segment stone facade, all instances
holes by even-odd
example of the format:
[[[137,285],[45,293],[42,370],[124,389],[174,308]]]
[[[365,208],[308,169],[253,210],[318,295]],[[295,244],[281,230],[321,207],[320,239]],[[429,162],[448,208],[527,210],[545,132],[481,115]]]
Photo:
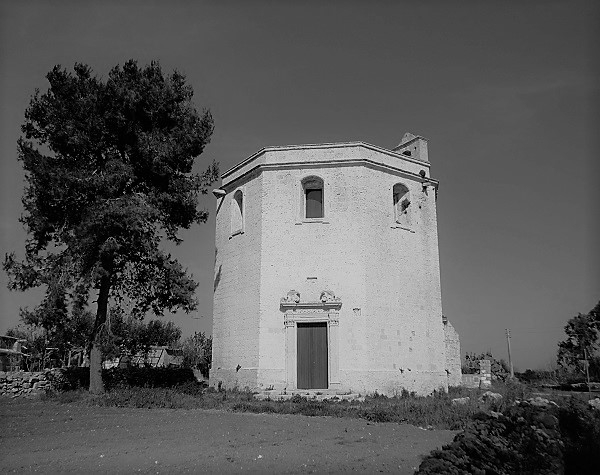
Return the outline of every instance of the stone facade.
[[[446,368],[448,372],[448,382],[449,386],[459,386],[462,382],[462,376],[460,350],[460,342],[458,334],[446,317],[443,317],[445,343],[446,355]]]
[[[291,391],[298,388],[299,328],[304,325],[322,325],[326,330],[327,381],[323,389],[348,392],[396,394],[405,389],[422,394],[446,387],[455,370],[448,368],[445,325],[442,321],[436,210],[437,181],[430,178],[426,139],[407,134],[399,146],[392,151],[361,142],[265,148],[224,173],[222,187],[214,192],[217,198],[214,300],[213,355],[209,384],[263,390],[272,388]],[[308,189],[320,188],[321,216],[308,217]]]

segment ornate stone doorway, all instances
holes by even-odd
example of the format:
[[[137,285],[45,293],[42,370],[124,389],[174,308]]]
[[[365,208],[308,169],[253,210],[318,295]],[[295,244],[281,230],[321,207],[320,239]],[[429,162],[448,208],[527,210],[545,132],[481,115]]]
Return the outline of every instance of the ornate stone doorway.
[[[286,389],[336,389],[340,388],[339,369],[339,313],[342,303],[331,291],[322,291],[319,301],[302,302],[299,293],[291,290],[281,301],[280,305],[284,315],[286,346]]]

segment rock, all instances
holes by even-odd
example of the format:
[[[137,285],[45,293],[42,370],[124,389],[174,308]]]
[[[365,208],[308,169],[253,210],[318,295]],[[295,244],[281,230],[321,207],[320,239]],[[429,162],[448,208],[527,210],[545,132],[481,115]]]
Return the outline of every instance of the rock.
[[[553,401],[537,396],[538,397],[528,399],[524,402],[528,403],[533,406],[545,408],[552,407],[558,407],[558,405]]]
[[[593,408],[599,410],[600,410],[600,398],[596,397],[595,399],[589,401],[589,405]]]
[[[461,398],[458,398],[452,399],[452,405],[456,406],[457,405],[465,405],[469,403],[470,399],[470,397],[465,397]]]
[[[479,401],[482,402],[493,402],[497,403],[501,401],[503,398],[501,394],[490,391],[486,391],[480,396]]]

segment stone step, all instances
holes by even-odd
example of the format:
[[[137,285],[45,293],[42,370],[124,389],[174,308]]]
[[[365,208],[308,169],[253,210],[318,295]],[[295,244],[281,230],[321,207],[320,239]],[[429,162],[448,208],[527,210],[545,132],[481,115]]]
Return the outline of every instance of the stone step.
[[[269,390],[255,393],[254,397],[258,400],[265,400],[269,399],[273,400],[282,401],[290,400],[295,396],[299,396],[307,398],[308,400],[319,401],[327,400],[334,401],[351,400],[364,401],[364,397],[361,397],[360,394],[354,393],[339,394],[338,392],[331,390],[321,390],[317,391],[305,390],[296,390],[283,392],[275,390],[268,391]]]

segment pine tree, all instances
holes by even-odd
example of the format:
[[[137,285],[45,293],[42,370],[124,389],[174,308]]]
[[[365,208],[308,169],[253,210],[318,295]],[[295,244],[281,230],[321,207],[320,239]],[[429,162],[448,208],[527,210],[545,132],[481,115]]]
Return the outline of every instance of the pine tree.
[[[25,171],[26,183],[23,197],[24,213],[21,219],[28,234],[23,262],[11,254],[5,256],[4,267],[10,277],[9,288],[23,290],[42,285],[47,289],[45,303],[50,308],[61,301],[60,292],[76,288],[84,292],[97,292],[95,321],[88,340],[90,352],[90,391],[102,392],[101,359],[98,335],[106,320],[109,299],[128,299],[132,304],[134,313],[141,316],[150,311],[157,315],[178,309],[190,311],[196,307],[194,292],[197,285],[178,261],[162,249],[165,239],[179,244],[178,231],[207,220],[208,212],[198,209],[198,198],[219,175],[214,161],[202,174],[193,173],[193,163],[210,140],[214,126],[209,110],[197,111],[192,101],[193,90],[178,71],[166,76],[157,62],[140,68],[132,59],[122,66],[113,67],[105,80],[95,76],[87,65],[75,64],[73,73],[56,65],[46,76],[50,85],[46,93],[35,92],[26,111],[21,137],[18,142],[18,157]]]

